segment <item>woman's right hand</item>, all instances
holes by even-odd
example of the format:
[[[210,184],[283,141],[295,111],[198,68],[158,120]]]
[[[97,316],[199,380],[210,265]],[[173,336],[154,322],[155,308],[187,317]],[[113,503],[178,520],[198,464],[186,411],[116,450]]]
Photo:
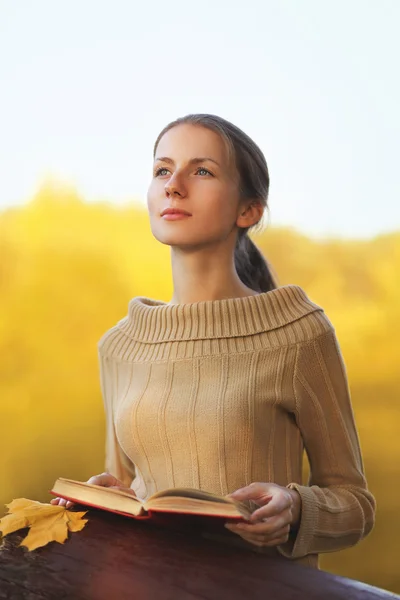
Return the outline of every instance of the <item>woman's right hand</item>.
[[[109,473],[103,472],[102,474],[90,477],[87,482],[87,483],[115,489],[122,489],[125,491],[130,491],[124,487],[123,483],[115,477]],[[74,503],[63,498],[55,497],[49,503],[53,505],[64,506],[68,509],[74,506]],[[134,495],[133,489],[131,491],[132,495]]]

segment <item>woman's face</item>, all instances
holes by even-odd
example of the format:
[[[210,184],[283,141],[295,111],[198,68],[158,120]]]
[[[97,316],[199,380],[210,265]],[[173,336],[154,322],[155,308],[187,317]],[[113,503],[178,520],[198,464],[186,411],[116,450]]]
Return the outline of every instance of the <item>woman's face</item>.
[[[230,161],[226,144],[217,133],[201,126],[185,124],[171,128],[161,139],[156,150],[152,179],[148,192],[147,200],[151,227],[153,234],[161,243],[178,247],[203,247],[224,240],[231,235],[236,240],[236,224],[240,207],[237,175],[236,170]],[[168,216],[162,216],[163,210],[173,208],[188,212],[190,216],[179,218]]]

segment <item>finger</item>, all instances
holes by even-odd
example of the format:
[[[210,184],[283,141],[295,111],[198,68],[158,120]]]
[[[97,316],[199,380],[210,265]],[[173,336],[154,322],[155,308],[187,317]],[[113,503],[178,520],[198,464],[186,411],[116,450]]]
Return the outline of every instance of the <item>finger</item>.
[[[278,487],[274,484],[271,485],[267,483],[255,482],[243,488],[237,490],[229,495],[233,500],[240,501],[251,499],[258,503],[262,503],[263,504],[269,501],[272,497],[273,492],[272,485],[274,488]]]
[[[280,533],[276,533],[275,537],[274,538],[267,541],[263,544],[264,546],[271,547],[276,546],[287,543],[289,539],[289,531],[284,531]]]
[[[254,540],[248,539],[245,540],[259,547],[274,547],[287,543],[288,539],[288,535],[285,535],[281,537],[277,537],[271,540],[265,541],[264,541],[257,539]]]
[[[288,525],[275,531],[269,535],[256,534],[245,532],[237,532],[240,537],[245,540],[253,544],[261,547],[264,546],[270,547],[278,545],[287,542],[289,538],[290,526]]]
[[[271,542],[275,540],[273,539],[277,539],[288,538],[290,531],[290,526],[291,525],[287,524],[286,525],[277,530],[276,530],[269,535],[269,537],[268,541]]]
[[[65,506],[67,509],[72,507],[73,505],[74,507],[74,503],[63,498],[58,497],[51,500],[50,499],[50,504],[55,505],[61,506]]]
[[[230,524],[227,528],[233,531],[240,533],[242,532],[247,534],[254,535],[268,535],[275,534],[275,532],[281,530],[288,523],[288,519],[284,519],[280,517],[274,518],[267,522],[263,522],[265,521],[249,524],[245,523],[235,524]]]
[[[94,485],[107,486],[112,484],[108,481],[110,481],[109,474],[104,472],[100,474],[90,477],[87,481],[88,484]]]
[[[112,475],[105,472],[99,475],[93,476],[87,481],[87,483],[104,487],[119,486],[123,487],[123,484],[117,478]]]
[[[259,535],[254,535],[249,533],[243,532],[237,532],[237,536],[238,535],[244,540],[252,544],[259,546],[263,546],[267,544],[268,543],[268,539],[263,537]]]
[[[250,518],[252,522],[270,518],[285,512],[291,508],[293,503],[292,497],[291,497],[289,491],[287,494],[283,491],[274,495],[267,505],[261,507],[253,512]]]
[[[128,493],[136,497],[136,495],[134,491],[130,488],[123,487],[119,486],[116,486],[112,485],[114,486],[109,486],[109,489],[114,489],[122,491],[126,493]]]

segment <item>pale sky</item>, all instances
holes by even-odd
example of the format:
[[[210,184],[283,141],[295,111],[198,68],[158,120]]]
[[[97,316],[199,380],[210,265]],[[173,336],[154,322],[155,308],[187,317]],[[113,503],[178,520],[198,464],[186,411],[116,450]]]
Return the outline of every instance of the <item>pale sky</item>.
[[[368,237],[400,228],[400,0],[202,0],[196,3],[185,0],[138,2],[134,0],[0,0],[0,209],[28,201],[48,175],[76,186],[86,200],[105,199],[121,204],[144,198],[151,175],[153,141],[162,127],[174,118],[193,112],[209,112],[225,117],[246,131],[259,144],[266,156],[271,174],[270,224],[292,226],[311,236]]]

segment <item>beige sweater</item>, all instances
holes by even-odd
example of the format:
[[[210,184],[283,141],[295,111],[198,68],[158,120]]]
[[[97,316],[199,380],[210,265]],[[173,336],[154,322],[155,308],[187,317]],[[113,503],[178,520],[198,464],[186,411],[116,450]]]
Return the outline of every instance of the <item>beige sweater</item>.
[[[106,415],[106,470],[134,489],[142,500],[158,490],[173,487],[193,487],[224,495],[253,482],[271,482],[297,489],[303,502],[298,533],[284,545],[265,551],[270,554],[277,553],[301,563],[318,567],[318,553],[335,551],[354,545],[371,531],[375,516],[375,501],[367,486],[344,365],[333,327],[321,308],[312,302],[299,286],[289,285],[255,296],[178,305],[172,305],[142,297],[133,298],[129,305],[129,314],[103,336],[99,343],[100,375]],[[304,449],[308,455],[311,471],[308,485],[302,485],[302,459]]]

